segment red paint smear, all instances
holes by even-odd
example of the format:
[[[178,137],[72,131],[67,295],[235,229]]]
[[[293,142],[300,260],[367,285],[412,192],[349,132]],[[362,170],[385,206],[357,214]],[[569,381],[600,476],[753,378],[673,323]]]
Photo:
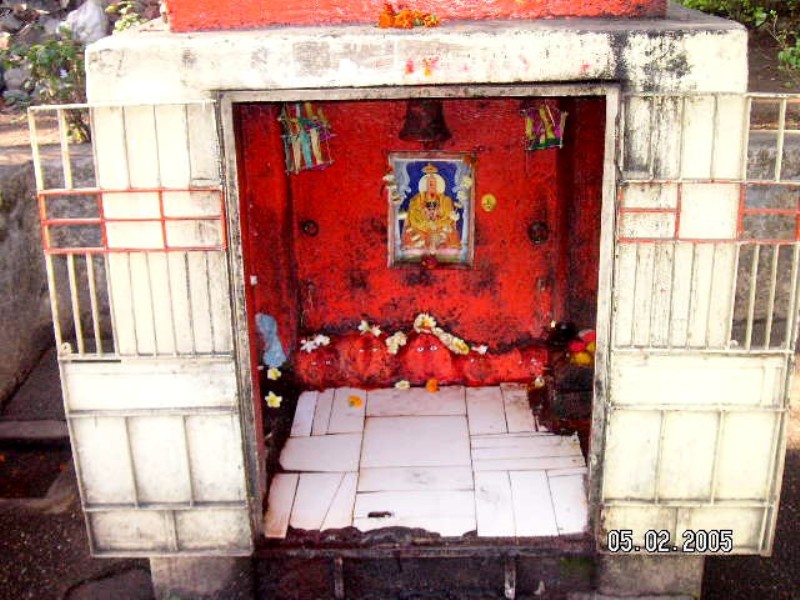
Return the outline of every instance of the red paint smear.
[[[363,0],[357,3],[347,0],[320,0],[313,2],[306,0],[240,0],[234,1],[212,0],[166,0],[170,29],[175,32],[210,30],[243,29],[274,25],[329,25],[349,23],[375,24],[386,0]],[[419,0],[414,3],[415,9],[433,13],[442,18],[444,28],[449,20],[525,19],[569,17],[662,17],[666,15],[667,0],[549,0],[521,2],[517,0]]]
[[[600,200],[601,196],[604,104],[602,99],[561,100],[568,112],[566,148],[528,153],[523,148],[524,127],[518,99],[445,100],[444,115],[453,136],[442,150],[467,151],[481,147],[476,168],[476,242],[474,267],[467,269],[387,268],[387,234],[388,208],[381,187],[389,151],[400,150],[421,151],[420,145],[397,138],[405,113],[405,101],[320,102],[337,136],[330,141],[334,164],[327,169],[286,176],[276,105],[244,105],[240,111],[238,152],[246,272],[259,278],[247,310],[275,315],[281,338],[295,356],[299,335],[321,331],[348,340],[362,318],[381,326],[387,335],[399,329],[409,332],[418,312],[430,312],[445,329],[473,344],[485,343],[499,356],[515,347],[526,347],[554,319],[573,319],[581,326],[593,326],[596,303]],[[387,377],[424,379],[425,371],[400,357],[381,356],[380,366],[360,357],[363,342],[343,346],[335,341],[326,362],[337,365],[332,374],[305,355],[300,369],[317,369],[319,382],[346,381],[368,374],[371,382]],[[527,239],[527,226],[534,221],[547,221],[551,228],[551,241],[536,246]],[[454,358],[452,368],[436,360],[442,381],[463,378],[464,368]],[[480,196],[492,192],[499,202],[491,214],[480,209]],[[314,238],[300,232],[299,222],[316,220],[320,233]],[[501,359],[486,360],[490,370],[509,369]]]

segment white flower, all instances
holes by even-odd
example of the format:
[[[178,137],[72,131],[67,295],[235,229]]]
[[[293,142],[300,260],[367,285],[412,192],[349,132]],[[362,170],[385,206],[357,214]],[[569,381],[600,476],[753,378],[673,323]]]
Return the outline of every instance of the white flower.
[[[265,402],[269,408],[279,408],[282,401],[282,397],[275,394],[271,390],[265,398]]]
[[[398,353],[400,347],[404,346],[407,342],[407,337],[401,330],[386,338],[385,342],[389,353],[395,355]]]
[[[468,344],[463,340],[446,331],[439,327],[433,327],[432,332],[448,349],[457,354],[465,355],[468,354],[470,349]]]
[[[454,353],[462,355],[467,355],[470,351],[469,345],[463,340],[454,336],[452,346],[448,346]]]
[[[395,181],[395,177],[394,173],[387,173],[387,174],[383,176],[382,180],[387,183],[392,183]]]
[[[362,335],[368,333],[370,333],[376,337],[378,337],[381,335],[381,331],[380,327],[376,325],[372,325],[365,320],[362,320],[359,325],[358,329]]]
[[[410,388],[411,386],[409,381],[405,380],[401,380],[397,382],[396,382],[394,387],[397,389],[406,390]]]
[[[399,212],[397,215],[398,220],[406,220],[408,215],[407,212]]]
[[[272,380],[276,380],[280,378],[282,374],[280,370],[278,368],[272,367],[268,369],[267,374],[268,379]]]
[[[471,177],[467,176],[466,176],[461,179],[460,186],[464,188],[469,188],[473,185],[473,181]]]
[[[429,331],[433,331],[437,326],[436,320],[432,316],[427,313],[420,313],[416,318],[414,322],[414,329],[416,332]]]
[[[465,202],[469,198],[468,194],[465,190],[462,190],[458,191],[456,196],[458,201]]]
[[[301,350],[309,353],[315,350],[321,346],[327,346],[330,342],[330,338],[327,336],[322,334],[318,334],[310,339],[304,338],[300,340]]]
[[[471,347],[472,350],[480,355],[485,355],[488,349],[488,346],[484,344],[480,345]]]

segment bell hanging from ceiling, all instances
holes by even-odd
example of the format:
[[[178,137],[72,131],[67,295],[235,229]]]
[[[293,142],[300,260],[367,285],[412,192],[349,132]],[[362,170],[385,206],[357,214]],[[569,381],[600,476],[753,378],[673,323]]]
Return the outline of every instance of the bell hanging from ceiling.
[[[399,134],[400,140],[421,142],[427,148],[433,147],[453,137],[445,124],[442,101],[437,99],[410,99],[407,104],[405,119],[403,127]]]

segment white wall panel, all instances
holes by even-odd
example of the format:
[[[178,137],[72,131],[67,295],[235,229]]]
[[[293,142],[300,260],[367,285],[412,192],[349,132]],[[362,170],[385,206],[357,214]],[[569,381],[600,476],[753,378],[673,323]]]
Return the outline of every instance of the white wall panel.
[[[250,554],[251,538],[248,511],[243,509],[232,510],[213,510],[181,511],[175,512],[175,520],[178,548],[185,551],[209,551],[213,552],[230,551],[246,554]]]
[[[187,113],[188,135],[190,154],[190,165],[191,183],[198,185],[207,185],[212,182],[217,183],[220,178],[220,166],[218,158],[220,154],[214,106],[210,104],[199,104],[187,105],[186,109]]]
[[[170,525],[168,521],[172,518],[170,512],[160,511],[122,510],[110,512],[93,512],[87,513],[87,519],[93,540],[93,549],[97,552],[161,552],[170,550]]]
[[[195,407],[234,407],[236,402],[236,384],[233,361],[203,361],[177,360],[149,361],[132,360],[121,362],[64,362],[63,366],[65,394],[68,410],[110,410]]]
[[[612,321],[613,341],[616,346],[630,346],[633,341],[633,312],[635,294],[633,285],[635,281],[637,264],[637,246],[633,244],[619,244],[616,248],[615,271],[614,279],[616,283],[612,292],[613,296]]]
[[[712,154],[714,146],[715,102],[713,96],[700,96],[694,97],[688,96],[684,103],[683,127],[682,162],[681,173],[684,178],[697,179],[708,179],[711,175]]]
[[[195,500],[199,502],[213,502],[240,501],[245,499],[245,478],[242,451],[242,443],[241,428],[236,414],[227,415],[191,416],[186,417],[187,436],[191,460],[192,482]]]
[[[770,468],[774,455],[772,442],[776,434],[776,426],[779,415],[772,413],[747,413],[733,413],[725,415],[718,456],[716,495],[717,499],[763,499],[767,496],[772,477]]]
[[[752,553],[760,550],[760,542],[762,535],[762,526],[764,522],[764,509],[760,508],[728,507],[716,507],[712,508],[699,508],[683,509],[679,512],[676,538],[681,543],[684,539],[684,531],[689,530],[696,531],[723,530],[731,530],[733,539],[733,552],[743,552]]]
[[[132,473],[131,460],[128,446],[125,419],[117,417],[98,417],[92,418],[76,419],[72,421],[72,440],[76,453],[76,461],[86,504],[133,504],[136,500],[136,491]]]
[[[676,209],[678,205],[678,184],[652,184],[648,183],[644,184],[631,183],[622,187],[622,207],[627,208],[660,209]]]
[[[127,158],[125,121],[123,107],[99,107],[92,110],[92,141],[97,159],[97,178],[98,186],[102,189],[125,189],[129,187],[128,162]]]
[[[626,179],[649,178],[651,173],[652,155],[651,137],[652,133],[652,98],[633,96],[626,100],[624,107],[623,118],[624,123],[623,160],[624,175]]]
[[[737,218],[739,203],[739,184],[713,184],[709,183],[697,184],[683,184],[680,219],[679,237],[683,239],[721,239],[730,240],[736,237]]]
[[[636,246],[636,276],[632,284],[634,296],[633,309],[633,346],[646,346],[650,344],[651,326],[652,320],[655,255],[655,247],[652,243]]]
[[[154,108],[150,106],[129,106],[124,108],[124,121],[126,133],[127,162],[130,178],[130,186],[136,188],[150,188],[159,187],[159,155],[154,116]],[[98,154],[98,160],[102,162],[106,160],[105,156]]]
[[[783,381],[785,377],[785,360],[782,356],[767,357],[692,355],[668,355],[615,353],[611,360],[611,381],[609,395],[611,403],[618,405],[723,405],[778,406],[783,399]]]
[[[683,117],[682,97],[678,96],[655,96],[651,99],[652,105],[652,125],[654,129],[652,140],[653,164],[653,176],[658,179],[676,178],[679,176],[680,162],[682,153],[681,142],[681,129],[678,125]]]
[[[703,500],[711,497],[712,482],[717,429],[719,418],[718,413],[669,412],[665,414],[662,435],[660,468],[658,474],[658,495],[660,499]]]
[[[673,539],[676,525],[677,508],[673,508],[654,506],[610,506],[603,509],[603,532],[614,530],[632,530],[633,544],[643,547],[645,532],[649,530],[666,530],[670,532]],[[606,538],[601,540],[605,547]]]
[[[180,416],[145,416],[129,418],[129,430],[140,503],[189,503],[192,498],[186,445]]]
[[[620,216],[619,232],[619,236],[623,238],[660,239],[668,240],[673,238],[675,229],[675,215],[668,213],[627,213]]]
[[[723,95],[718,97],[716,125],[714,143],[714,155],[712,167],[712,176],[716,179],[736,179],[742,177],[742,163],[744,155],[742,146],[747,137],[745,129],[747,125],[744,118],[747,99],[742,95]]]
[[[610,416],[606,432],[606,443],[603,485],[603,496],[607,499],[652,499],[655,492],[659,437],[661,422],[660,414],[655,412],[629,411],[614,410]]]
[[[158,160],[158,171],[161,187],[186,188],[190,183],[190,165],[187,115],[185,105],[160,105],[152,109],[154,121],[153,127],[156,137],[156,149]]]

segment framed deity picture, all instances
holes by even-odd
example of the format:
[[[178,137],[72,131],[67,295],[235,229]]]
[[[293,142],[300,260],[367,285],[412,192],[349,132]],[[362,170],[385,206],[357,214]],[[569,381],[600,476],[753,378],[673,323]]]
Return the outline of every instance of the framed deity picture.
[[[471,266],[473,257],[475,172],[473,156],[465,153],[446,153],[434,152],[418,153],[394,152],[389,155],[390,173],[384,177],[389,199],[389,265],[396,266],[411,263]]]

